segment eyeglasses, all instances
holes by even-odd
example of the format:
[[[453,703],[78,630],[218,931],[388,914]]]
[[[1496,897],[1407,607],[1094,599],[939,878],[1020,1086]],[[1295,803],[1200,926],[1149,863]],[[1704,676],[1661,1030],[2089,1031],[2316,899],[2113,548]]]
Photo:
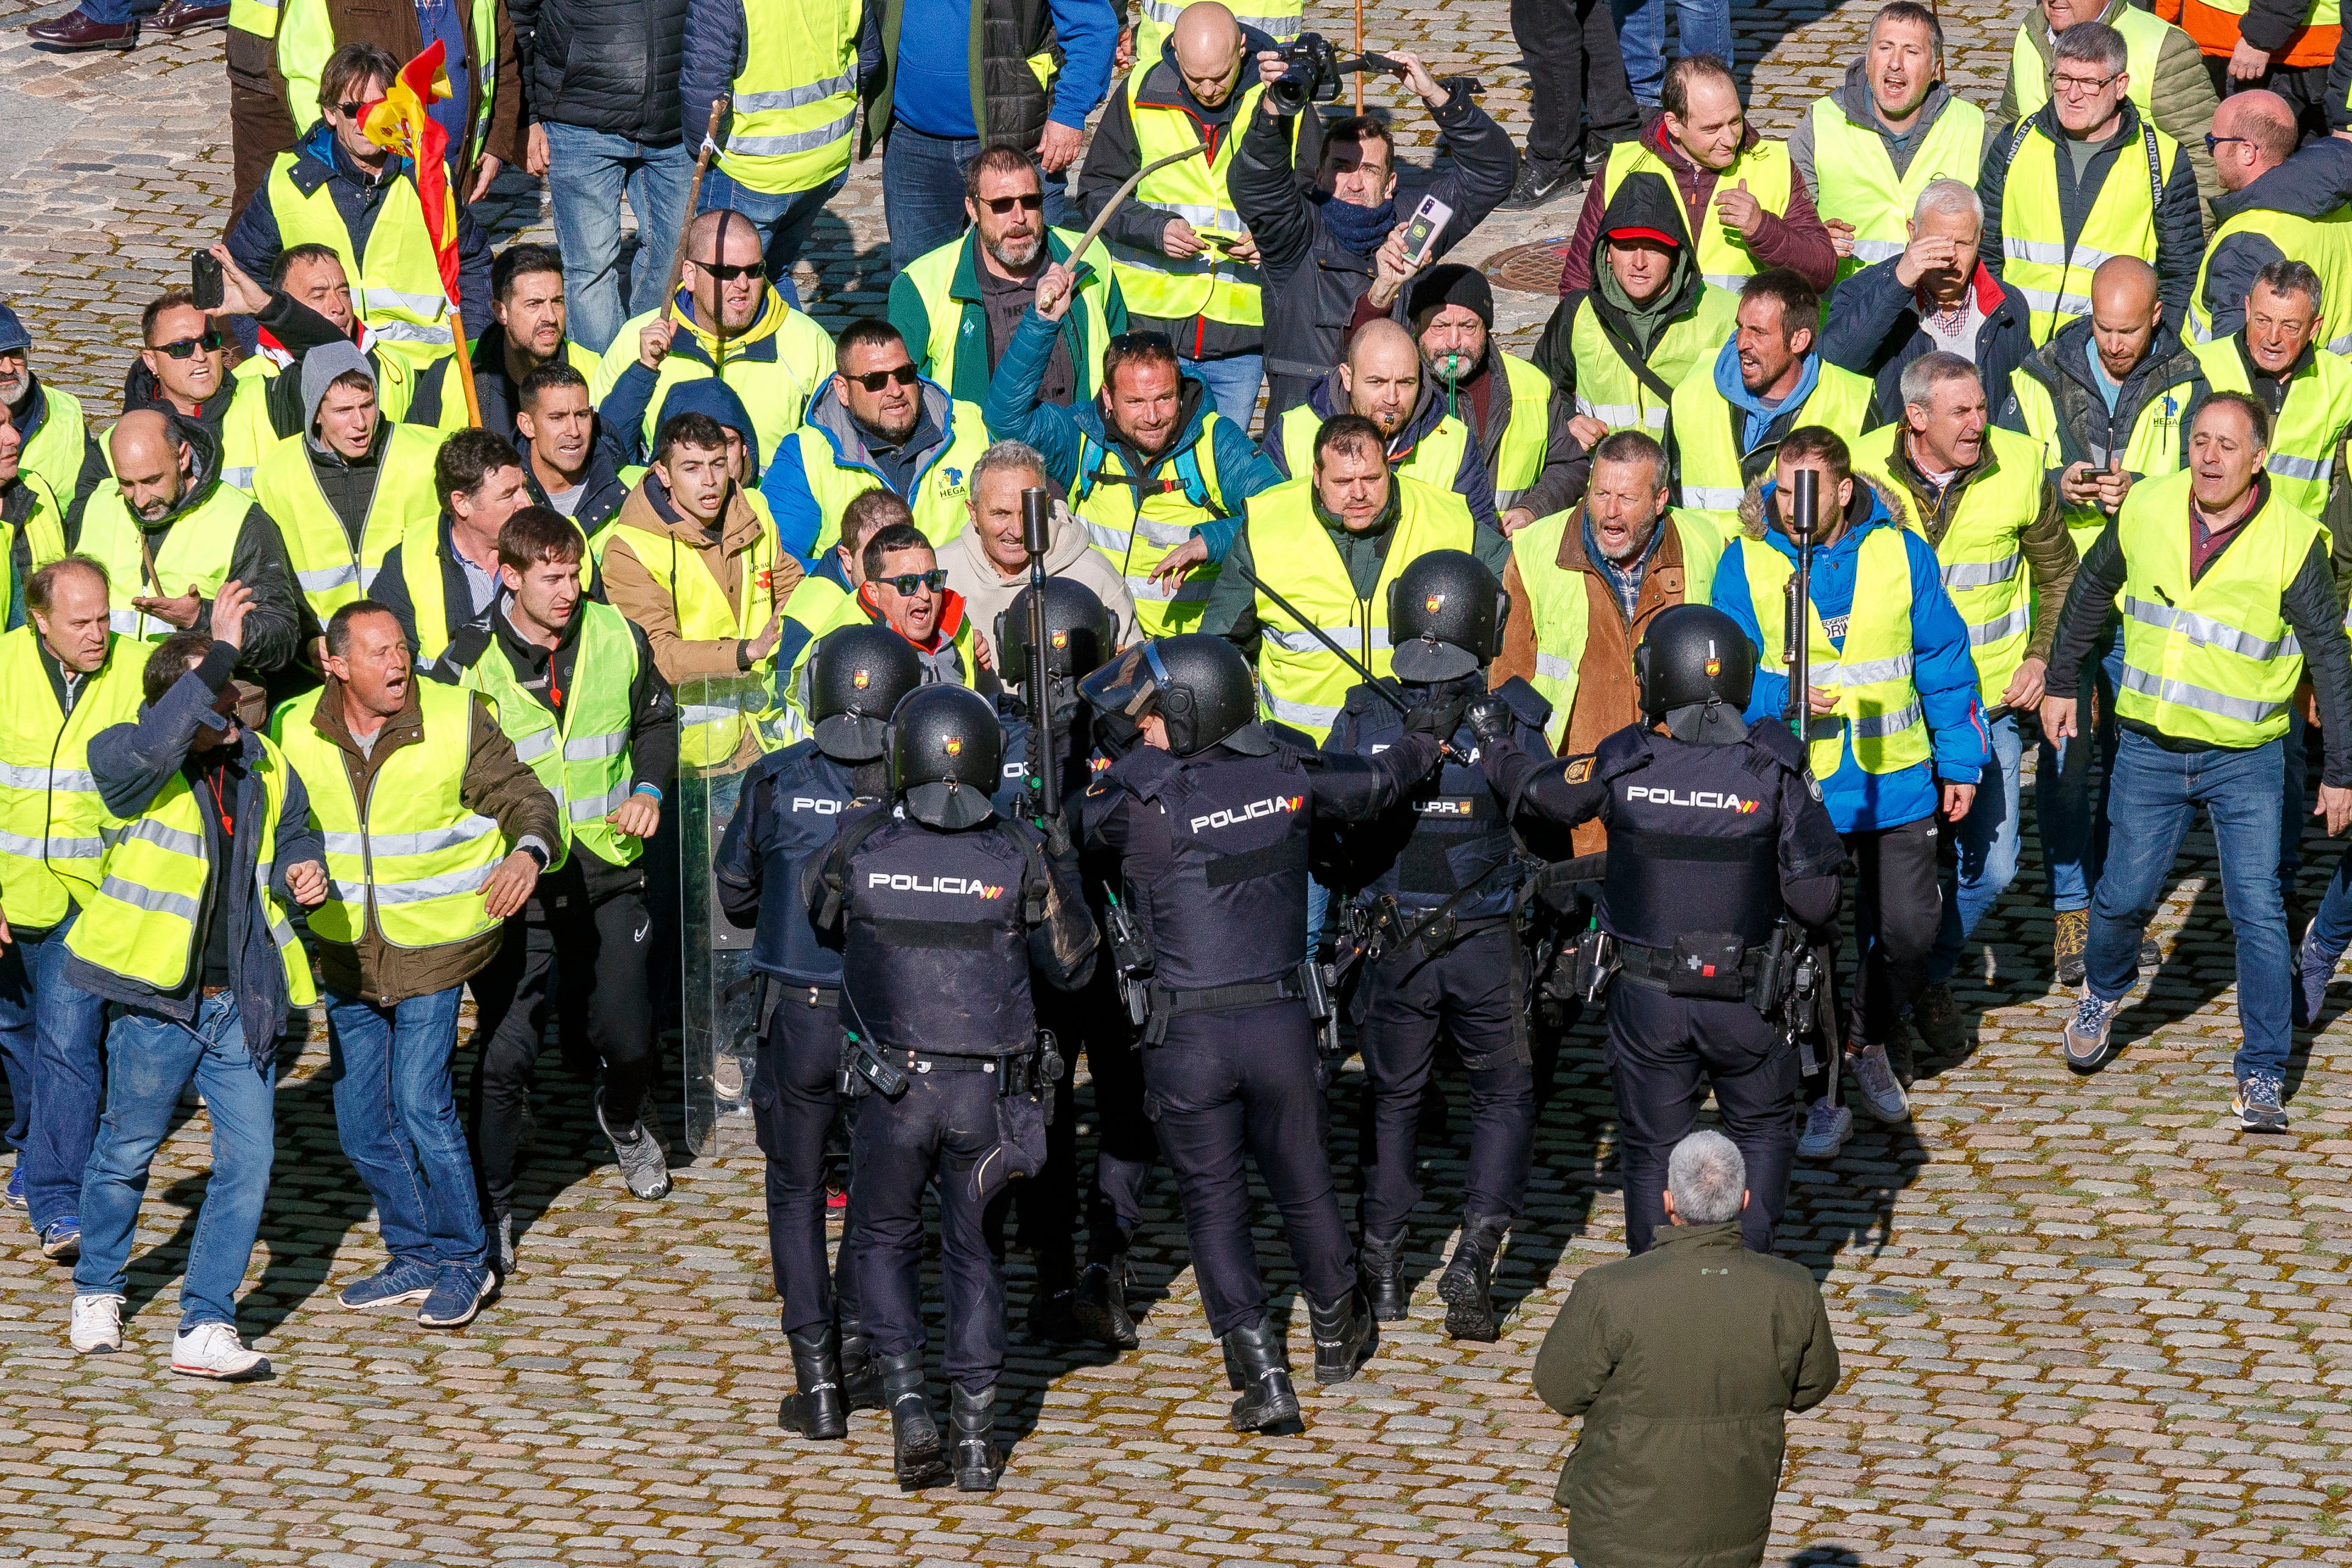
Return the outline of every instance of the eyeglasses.
[[[2053,93],[2070,98],[2085,97],[2104,90],[2123,73],[2116,73],[2100,78],[2086,78],[2064,77],[2053,77],[2050,82]]]
[[[186,360],[200,352],[215,352],[226,348],[226,336],[216,329],[208,330],[199,337],[153,345],[153,350],[165,354],[175,361]]]
[[[886,584],[903,596],[911,596],[921,587],[936,592],[945,590],[948,574],[946,570],[936,568],[927,572],[899,574],[895,576],[874,579],[877,583]]]
[[[2249,142],[2251,139],[2232,136],[2226,137],[2214,135],[2209,132],[2203,138],[2209,155],[2216,152],[2221,144],[2235,142]]]
[[[724,283],[741,277],[758,281],[765,277],[765,260],[757,260],[740,266],[714,262],[698,262],[697,266],[718,282]]]
[[[336,105],[343,118],[350,120],[358,120],[372,100],[346,100]]]
[[[1029,193],[1017,195],[991,198],[973,198],[975,204],[984,207],[999,218],[1008,215],[1017,208],[1025,212],[1037,213],[1042,211],[1044,198],[1041,193]]]
[[[1108,340],[1108,348],[1122,354],[1152,350],[1166,350],[1172,353],[1174,345],[1170,334],[1156,330],[1135,330],[1116,335]]]
[[[879,393],[891,382],[902,386],[912,386],[919,379],[919,373],[910,361],[896,367],[860,374],[840,372],[845,380],[857,384],[869,392]]]

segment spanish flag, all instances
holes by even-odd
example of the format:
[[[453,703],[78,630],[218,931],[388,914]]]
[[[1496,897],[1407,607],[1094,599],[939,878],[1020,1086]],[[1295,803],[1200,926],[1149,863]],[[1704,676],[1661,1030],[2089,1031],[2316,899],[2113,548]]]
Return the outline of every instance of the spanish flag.
[[[444,68],[444,45],[436,40],[402,68],[384,97],[367,110],[362,127],[369,141],[409,160],[422,205],[424,225],[435,249],[439,273],[454,313],[460,298],[457,206],[449,183],[446,157],[446,131],[428,114],[429,104],[452,97],[452,87]]]

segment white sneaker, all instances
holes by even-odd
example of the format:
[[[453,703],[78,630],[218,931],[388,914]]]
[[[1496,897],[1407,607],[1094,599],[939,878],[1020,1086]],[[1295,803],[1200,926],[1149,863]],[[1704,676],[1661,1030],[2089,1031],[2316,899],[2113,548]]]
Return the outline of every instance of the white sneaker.
[[[1809,1110],[1804,1129],[1795,1145],[1798,1157],[1809,1160],[1826,1160],[1833,1158],[1840,1153],[1852,1130],[1853,1115],[1848,1108],[1824,1099],[1813,1103]]]
[[[269,1364],[264,1356],[243,1346],[239,1336],[231,1325],[215,1322],[200,1324],[186,1333],[174,1336],[172,1370],[182,1375],[222,1380],[231,1380],[267,1374]]]
[[[1905,1090],[1892,1069],[1885,1045],[1868,1044],[1858,1050],[1849,1049],[1844,1058],[1860,1092],[1864,1106],[1879,1123],[1898,1124],[1907,1121],[1911,1113]]]
[[[123,1298],[116,1294],[78,1295],[73,1300],[69,1342],[75,1352],[85,1354],[109,1354],[121,1350],[122,1342],[121,1313]]]

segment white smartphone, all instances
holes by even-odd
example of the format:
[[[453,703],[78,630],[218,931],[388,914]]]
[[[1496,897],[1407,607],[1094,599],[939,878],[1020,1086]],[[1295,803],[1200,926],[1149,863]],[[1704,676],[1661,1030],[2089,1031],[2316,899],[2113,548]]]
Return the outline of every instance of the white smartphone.
[[[1451,206],[1432,195],[1425,195],[1408,222],[1405,233],[1404,259],[1408,269],[1418,269],[1453,214]]]

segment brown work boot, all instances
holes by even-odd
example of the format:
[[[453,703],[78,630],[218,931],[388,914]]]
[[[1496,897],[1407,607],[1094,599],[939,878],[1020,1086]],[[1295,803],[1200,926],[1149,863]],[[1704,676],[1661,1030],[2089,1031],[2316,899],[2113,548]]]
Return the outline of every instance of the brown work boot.
[[[2057,985],[2070,988],[2079,987],[2084,978],[2089,913],[2085,910],[2058,911],[2055,915],[2053,946],[2053,965]]]

